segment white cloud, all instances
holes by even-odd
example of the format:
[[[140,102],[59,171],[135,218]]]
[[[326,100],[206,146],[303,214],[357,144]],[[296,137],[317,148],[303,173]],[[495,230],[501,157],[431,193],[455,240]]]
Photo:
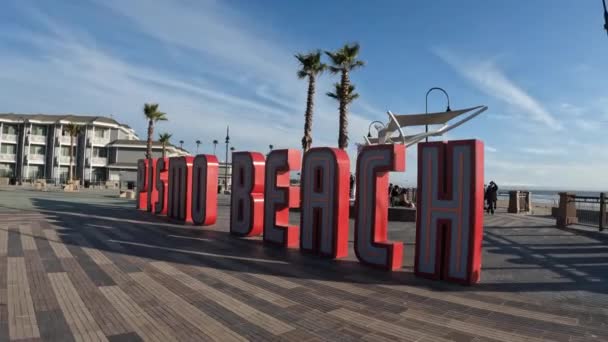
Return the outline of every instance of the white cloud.
[[[488,145],[486,145],[484,146],[485,152],[493,153],[497,152],[497,149]]]
[[[552,156],[565,154],[567,150],[560,148],[545,148],[529,147],[525,147],[520,150],[525,153],[537,155],[550,155]]]
[[[488,95],[500,100],[528,114],[532,120],[539,122],[554,130],[560,130],[563,128],[561,123],[552,115],[548,111],[542,104],[511,80],[491,61],[466,61],[457,57],[450,52],[444,49],[435,49],[434,52],[443,60],[471,82],[480,90]]]

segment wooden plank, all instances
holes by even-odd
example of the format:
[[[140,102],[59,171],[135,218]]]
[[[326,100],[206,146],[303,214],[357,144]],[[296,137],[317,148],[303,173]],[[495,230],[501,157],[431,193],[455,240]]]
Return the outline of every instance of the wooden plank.
[[[8,229],[6,225],[2,225],[1,227],[0,225],[0,256],[5,256],[7,255],[8,247]]]
[[[65,318],[76,341],[107,341],[106,337],[79,295],[73,285],[66,272],[59,273],[49,273],[48,275],[54,292]]]
[[[41,337],[40,335],[30,290],[24,258],[20,257],[9,257],[7,261],[7,293],[9,328],[9,335],[12,340],[35,338]]]
[[[579,322],[577,318],[555,315],[547,313],[539,312],[502,305],[465,298],[444,292],[440,292],[429,290],[424,288],[405,285],[380,285],[380,286],[416,295],[439,300],[470,307],[490,311],[526,318],[572,326],[578,326]]]
[[[283,334],[296,328],[256,309],[244,303],[239,301],[224,293],[184,273],[173,266],[165,262],[153,262],[149,264],[160,271],[174,278],[190,288],[198,292],[253,324],[258,326],[276,335]]]
[[[448,328],[470,334],[476,335],[480,337],[488,338],[500,341],[511,342],[524,342],[528,341],[533,342],[538,342],[547,341],[543,339],[531,336],[527,336],[483,326],[478,324],[470,323],[446,317],[429,314],[420,310],[409,309],[401,314],[404,317],[414,320],[435,325],[439,328]]]
[[[113,264],[113,263],[109,258],[105,256],[103,252],[102,252],[97,249],[89,247],[81,247],[82,250],[98,265],[102,265]]]
[[[22,247],[23,250],[36,250],[37,248],[35,241],[32,235],[32,230],[30,224],[23,224],[19,226],[20,235],[21,239]]]
[[[408,328],[395,324],[383,321],[370,316],[365,315],[343,308],[329,312],[328,314],[341,319],[347,322],[367,329],[396,337],[398,339],[408,341],[419,341],[423,339],[428,339],[428,341],[447,342],[449,340],[436,336],[430,335],[426,333]]]
[[[280,307],[285,308],[296,304],[296,303],[280,295],[274,293],[252,284],[246,282],[236,277],[229,274],[223,270],[219,270],[211,267],[203,266],[190,267],[189,269],[198,271],[206,275],[219,280],[231,286],[247,292],[252,296],[256,297],[271,303]]]
[[[221,323],[195,307],[153,279],[143,272],[130,273],[131,278],[148,292],[162,304],[167,306],[210,338],[216,341],[245,341],[246,339],[236,333]]]
[[[56,231],[51,229],[45,229],[44,232],[45,237],[48,239],[49,243],[55,254],[58,258],[74,258],[70,252],[62,242],[58,235]]]
[[[163,322],[154,319],[149,315],[123,291],[117,286],[99,287],[99,289],[112,305],[120,314],[124,320],[128,323],[139,336],[146,340],[159,342],[172,341],[177,341],[179,340],[170,333],[171,329]]]
[[[272,275],[260,273],[252,273],[246,272],[245,274],[258,278],[273,284],[280,287],[287,289],[295,289],[293,288],[301,287],[301,285],[290,281],[283,278],[283,277]]]

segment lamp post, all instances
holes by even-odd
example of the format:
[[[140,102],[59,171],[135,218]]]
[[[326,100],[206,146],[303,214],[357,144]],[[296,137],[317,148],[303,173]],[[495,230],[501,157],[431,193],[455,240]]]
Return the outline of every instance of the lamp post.
[[[227,180],[228,174],[228,155],[230,138],[229,135],[229,126],[227,126],[227,134],[225,140],[226,147],[225,152],[225,164],[224,179],[225,191],[229,190],[228,189],[228,184]]]
[[[272,151],[274,147],[273,144],[270,144],[269,146],[269,150]]]
[[[200,140],[196,140],[196,142],[195,142],[197,147],[196,149],[196,153],[197,155],[199,151],[199,147],[201,143],[201,142]]]
[[[368,132],[367,137],[370,138],[372,137],[371,132],[371,128],[374,123],[378,123],[382,125],[383,127],[384,125],[381,121],[375,120],[376,121],[372,121],[369,125],[368,128]]]
[[[607,7],[606,2],[607,1],[603,0],[604,15],[605,25],[604,23],[604,28],[607,32],[608,34],[608,11]]]
[[[450,106],[450,99],[448,94],[443,88],[437,87],[433,87],[428,90],[426,94],[425,107],[425,114],[428,114],[428,97],[431,92],[435,90],[436,90],[440,91],[444,93],[447,99],[447,106],[446,110],[447,112],[451,111]],[[425,132],[428,133],[428,125],[429,124],[425,125]],[[425,139],[425,142],[428,142],[428,135]]]
[[[213,140],[214,149],[213,152],[214,150],[213,154],[216,155],[216,149],[218,142],[218,140]]]
[[[183,149],[183,145],[184,141],[182,140],[179,141],[180,145],[180,149]]]

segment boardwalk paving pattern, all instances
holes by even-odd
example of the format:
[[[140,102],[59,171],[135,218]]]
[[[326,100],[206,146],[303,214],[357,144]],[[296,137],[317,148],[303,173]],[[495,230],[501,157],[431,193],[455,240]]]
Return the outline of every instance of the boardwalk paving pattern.
[[[177,224],[134,209],[134,202],[118,199],[108,192],[50,193],[8,189],[0,189],[0,341],[351,341],[608,341],[608,236],[585,227],[557,229],[549,218],[510,215],[503,212],[485,219],[482,279],[480,284],[467,287],[419,279],[413,276],[414,224],[393,222],[389,223],[389,238],[405,242],[404,269],[392,273],[365,267],[357,262],[352,249],[352,220],[350,256],[344,260],[333,261],[265,245],[259,238],[238,238],[228,234],[228,198],[220,197],[217,225],[202,228]]]

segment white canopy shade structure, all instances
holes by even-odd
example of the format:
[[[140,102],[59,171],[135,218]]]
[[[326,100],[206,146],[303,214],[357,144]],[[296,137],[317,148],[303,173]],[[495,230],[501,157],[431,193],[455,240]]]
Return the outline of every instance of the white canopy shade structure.
[[[472,119],[488,109],[488,107],[483,105],[469,108],[442,112],[415,114],[394,114],[390,111],[387,112],[389,119],[388,123],[383,126],[375,126],[378,130],[378,138],[370,138],[366,136],[364,138],[367,145],[399,143],[408,146],[415,144],[430,136],[440,136],[453,129]],[[416,126],[425,126],[427,125],[442,125],[440,128],[427,132],[411,135],[406,135],[404,131],[407,127]],[[466,115],[465,117],[453,123],[448,122],[462,115]],[[398,136],[394,135],[398,132]]]

